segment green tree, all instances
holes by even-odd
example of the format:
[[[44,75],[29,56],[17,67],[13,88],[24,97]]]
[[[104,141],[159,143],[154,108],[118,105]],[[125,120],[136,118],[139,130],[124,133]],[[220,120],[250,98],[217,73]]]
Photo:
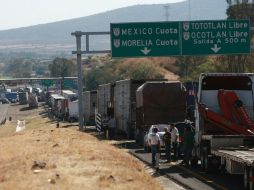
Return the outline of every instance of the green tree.
[[[69,77],[74,75],[75,73],[75,64],[70,60],[63,58],[55,58],[52,64],[49,64],[49,69],[51,77]]]
[[[227,64],[227,68],[229,72],[240,72],[253,71],[253,67],[251,63],[253,62],[253,54],[251,55],[241,55],[231,56],[227,56],[223,58],[220,58],[220,60]],[[239,0],[237,3],[228,7],[227,12],[228,19],[246,19],[250,20],[251,27],[252,26],[254,26],[254,4],[248,4],[248,3],[243,1],[243,2],[240,3]]]
[[[12,59],[9,64],[5,67],[4,72],[5,70],[5,75],[7,75],[18,78],[28,78],[30,77],[32,72],[32,68],[33,62],[27,60],[21,59]]]
[[[163,78],[164,76],[158,66],[154,65],[153,61],[148,59],[127,59],[119,60],[120,59],[109,62],[102,66],[95,66],[91,68],[86,70],[84,74],[84,79],[85,89],[88,90],[92,90],[97,89],[98,85],[102,84],[111,83],[112,83],[118,80],[125,79],[156,79]]]

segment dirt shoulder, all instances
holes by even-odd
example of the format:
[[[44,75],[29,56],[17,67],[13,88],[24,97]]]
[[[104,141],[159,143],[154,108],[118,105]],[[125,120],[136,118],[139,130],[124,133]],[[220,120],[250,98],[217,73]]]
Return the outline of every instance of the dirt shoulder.
[[[100,189],[108,189],[112,190],[117,189],[137,189],[156,190],[162,189],[158,183],[145,171],[144,167],[141,163],[124,151],[120,150],[113,146],[103,142],[88,134],[80,132],[73,128],[56,128],[55,123],[51,123],[48,119],[37,114],[37,116],[30,114],[32,118],[26,117],[28,121],[28,127],[25,132],[17,133],[5,133],[9,135],[0,138],[0,189],[89,189],[93,190]],[[37,161],[37,165],[33,162]]]

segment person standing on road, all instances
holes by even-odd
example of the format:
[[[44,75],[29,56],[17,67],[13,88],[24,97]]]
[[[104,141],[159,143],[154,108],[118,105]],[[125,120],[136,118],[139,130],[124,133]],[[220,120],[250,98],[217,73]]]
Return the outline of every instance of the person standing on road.
[[[174,160],[176,160],[178,156],[178,150],[177,152],[178,148],[178,142],[179,134],[178,130],[175,125],[176,124],[171,124],[171,142],[173,150],[174,156]]]
[[[183,136],[183,141],[184,157],[184,164],[185,162],[186,166],[189,166],[190,158],[191,160],[192,151],[194,144],[194,135],[191,129],[191,126],[188,126],[185,130]]]
[[[160,137],[157,132],[158,132],[158,127],[157,129],[156,127],[152,129],[152,133],[150,134],[149,134],[148,138],[148,142],[151,147],[152,157],[152,165],[155,166],[157,171],[159,170],[159,157],[160,141]]]
[[[168,127],[165,127],[164,129],[165,133],[163,137],[163,141],[165,145],[165,150],[166,158],[167,162],[170,162],[171,160],[171,135],[168,129]]]

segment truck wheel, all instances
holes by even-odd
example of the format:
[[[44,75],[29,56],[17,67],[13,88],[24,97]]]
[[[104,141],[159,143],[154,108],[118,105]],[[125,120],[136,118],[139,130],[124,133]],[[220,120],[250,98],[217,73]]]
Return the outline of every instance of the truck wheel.
[[[249,167],[245,166],[244,173],[244,189],[248,190],[249,189],[249,185],[250,171]]]
[[[198,157],[197,156],[193,156],[191,159],[191,165],[193,166],[197,166],[198,162]]]
[[[147,146],[147,152],[150,153],[151,151],[151,147],[149,146]]]
[[[204,169],[205,168],[204,159],[205,159],[204,156],[203,150],[202,150],[200,158],[201,160],[201,168]]]
[[[207,156],[205,147],[202,147],[201,152],[201,165],[202,169],[206,171],[206,170],[207,162],[206,164],[207,160]]]
[[[147,149],[147,146],[145,144],[144,146],[144,150],[146,153]]]
[[[208,157],[207,149],[208,148],[204,147],[203,152],[203,167],[204,171],[207,171],[205,172],[209,171],[210,167],[210,161]]]

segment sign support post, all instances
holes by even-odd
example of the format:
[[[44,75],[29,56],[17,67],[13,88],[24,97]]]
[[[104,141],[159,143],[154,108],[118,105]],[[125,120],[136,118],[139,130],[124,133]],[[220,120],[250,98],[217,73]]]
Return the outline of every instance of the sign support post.
[[[111,33],[109,32],[85,32],[77,31],[70,34],[76,37],[76,51],[73,51],[72,54],[76,54],[77,56],[77,63],[78,81],[78,92],[79,110],[79,130],[83,132],[84,120],[83,99],[83,86],[82,67],[82,54],[86,54],[97,53],[97,54],[102,53],[108,53],[112,52],[109,50],[105,50],[93,51],[95,50],[90,51],[89,48],[89,36],[92,35],[108,35]],[[86,39],[86,50],[84,51],[81,50],[81,39],[82,35],[85,35]]]
[[[78,31],[74,33],[74,34],[76,38],[76,47],[77,63],[78,81],[78,97],[79,105],[78,103],[79,109],[79,130],[82,131],[83,131],[84,122],[83,105],[83,85],[82,68],[82,58],[81,45],[81,41],[82,33],[79,31]]]

